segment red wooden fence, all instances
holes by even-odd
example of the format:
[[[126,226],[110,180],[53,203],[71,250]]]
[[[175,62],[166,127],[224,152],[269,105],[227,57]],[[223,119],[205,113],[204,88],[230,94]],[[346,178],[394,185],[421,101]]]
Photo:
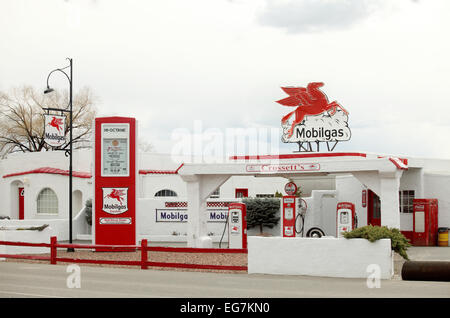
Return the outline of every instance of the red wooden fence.
[[[35,260],[45,260],[54,265],[58,262],[72,263],[119,265],[140,266],[142,270],[151,267],[162,267],[177,268],[200,269],[223,270],[238,271],[247,271],[247,266],[217,265],[194,264],[180,263],[153,262],[148,260],[148,251],[160,252],[191,253],[224,253],[245,254],[249,253],[247,249],[230,249],[208,248],[193,248],[171,247],[150,247],[145,239],[141,240],[141,245],[102,245],[80,244],[63,244],[57,242],[57,237],[52,236],[49,243],[40,243],[18,242],[0,241],[0,245],[35,247],[46,247],[50,248],[50,256],[26,255],[0,254],[0,258],[24,259]],[[141,257],[140,261],[106,260],[79,259],[73,258],[62,258],[57,256],[57,248],[92,249],[100,249],[103,251],[109,251],[113,252],[118,250],[141,251]]]

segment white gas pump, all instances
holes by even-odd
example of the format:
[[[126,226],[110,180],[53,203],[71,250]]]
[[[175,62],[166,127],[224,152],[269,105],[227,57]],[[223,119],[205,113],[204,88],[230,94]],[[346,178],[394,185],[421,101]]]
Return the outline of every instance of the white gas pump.
[[[228,211],[227,222],[224,226],[228,228],[228,248],[241,249],[247,249],[247,233],[246,210],[246,205],[242,203],[230,203],[228,206]],[[223,237],[223,234],[219,245],[220,248]],[[223,231],[225,232],[225,227]]]
[[[352,230],[356,227],[356,220],[355,207],[353,203],[347,202],[339,202],[337,205],[336,219],[337,235],[338,239],[342,237],[344,232],[348,232]]]

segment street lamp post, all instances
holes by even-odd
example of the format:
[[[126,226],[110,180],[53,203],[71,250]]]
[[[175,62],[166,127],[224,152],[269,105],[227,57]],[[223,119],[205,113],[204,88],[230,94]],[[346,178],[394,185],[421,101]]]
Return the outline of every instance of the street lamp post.
[[[69,110],[65,109],[53,108],[44,108],[44,110],[50,111],[54,111],[69,112],[69,150],[65,149],[65,155],[69,157],[69,243],[72,244],[72,177],[73,173],[72,164],[72,140],[73,142],[72,133],[72,96],[73,74],[73,62],[72,58],[67,58],[70,64],[63,68],[59,68],[52,71],[48,74],[47,81],[47,89],[43,92],[46,94],[54,91],[54,89],[49,87],[49,79],[51,74],[58,71],[64,74],[68,78],[70,90],[69,95]],[[62,70],[70,68],[70,76]],[[68,248],[67,251],[70,252],[74,252],[74,248]]]

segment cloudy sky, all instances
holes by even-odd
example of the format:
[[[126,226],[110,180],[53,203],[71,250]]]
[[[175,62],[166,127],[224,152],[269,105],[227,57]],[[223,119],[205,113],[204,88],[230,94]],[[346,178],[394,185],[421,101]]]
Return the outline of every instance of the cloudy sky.
[[[449,158],[450,114],[449,76],[450,72],[450,42],[447,38],[450,27],[450,0],[192,0],[138,1],[86,0],[82,1],[44,0],[39,1],[1,0],[0,5],[0,91],[28,84],[43,90],[48,71],[66,65],[66,56],[74,59],[74,89],[90,86],[99,100],[97,106],[100,116],[131,116],[139,119],[139,136],[153,144],[157,151],[169,153],[180,144],[180,132],[201,133],[211,131],[226,134],[230,129],[253,128],[263,132],[281,128],[280,118],[291,110],[274,102],[287,96],[280,86],[304,86],[313,81],[322,81],[326,85],[322,89],[331,101],[336,100],[348,110],[352,139],[337,146],[335,151],[359,151],[416,156]],[[298,149],[296,144],[281,144],[279,135],[261,133],[258,142],[271,144],[268,153],[279,147],[281,152],[288,153]],[[56,88],[65,89],[64,78],[55,75],[52,82]]]

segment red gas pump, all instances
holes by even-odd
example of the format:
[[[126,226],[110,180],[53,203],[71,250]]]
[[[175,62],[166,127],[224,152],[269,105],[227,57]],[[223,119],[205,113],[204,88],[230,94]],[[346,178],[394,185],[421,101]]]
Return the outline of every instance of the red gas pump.
[[[246,211],[246,205],[242,203],[230,203],[228,206],[228,223],[228,229],[229,248],[246,249],[247,247],[247,234]]]
[[[438,199],[413,199],[413,237],[412,244],[416,246],[435,246],[437,243],[438,219]]]
[[[337,238],[343,237],[343,232],[348,232],[354,229],[357,225],[357,221],[355,211],[355,207],[353,203],[347,202],[339,202],[337,205],[336,220],[337,234]]]
[[[295,237],[296,235],[295,231],[296,211],[296,203],[297,197],[292,195],[288,196],[283,196],[282,205],[282,237]]]

